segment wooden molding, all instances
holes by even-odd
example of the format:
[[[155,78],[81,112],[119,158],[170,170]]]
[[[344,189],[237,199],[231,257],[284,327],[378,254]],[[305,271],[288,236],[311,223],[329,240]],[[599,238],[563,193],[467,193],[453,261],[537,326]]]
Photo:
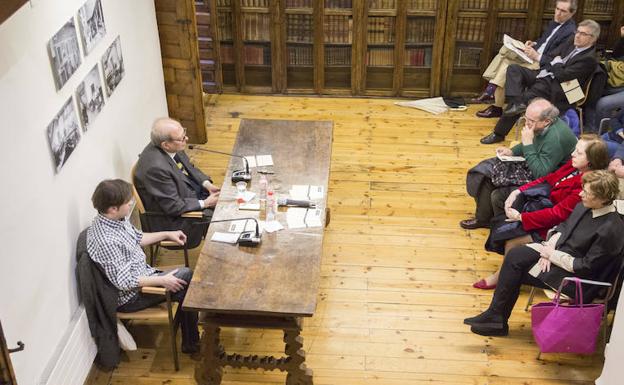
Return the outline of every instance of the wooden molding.
[[[28,0],[2,0],[2,6],[0,6],[0,24],[7,20],[10,16],[23,6]]]

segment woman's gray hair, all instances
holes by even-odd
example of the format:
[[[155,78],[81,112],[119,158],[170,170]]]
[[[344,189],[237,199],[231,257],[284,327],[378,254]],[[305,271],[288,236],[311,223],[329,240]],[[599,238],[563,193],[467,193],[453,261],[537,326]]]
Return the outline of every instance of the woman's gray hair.
[[[578,28],[582,26],[587,27],[592,30],[591,34],[596,40],[600,36],[601,28],[599,24],[595,21],[590,19],[585,19],[587,20],[584,20],[578,24]]]

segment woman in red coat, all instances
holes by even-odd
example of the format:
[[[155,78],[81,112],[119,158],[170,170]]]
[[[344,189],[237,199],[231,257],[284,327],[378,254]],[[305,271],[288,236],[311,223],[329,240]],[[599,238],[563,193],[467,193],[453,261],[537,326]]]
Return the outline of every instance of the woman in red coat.
[[[504,254],[513,247],[532,242],[538,242],[546,238],[548,230],[566,220],[580,200],[579,194],[582,189],[581,180],[583,173],[592,170],[605,169],[608,165],[609,160],[607,146],[596,134],[581,135],[570,160],[556,171],[522,186],[512,192],[505,202],[504,208],[507,222],[520,221],[525,235],[505,241]],[[524,191],[540,184],[546,184],[550,186],[550,200],[553,206],[532,212],[520,212],[512,207],[518,196]],[[481,289],[494,289],[498,281],[499,270],[486,278],[474,283],[473,287]]]

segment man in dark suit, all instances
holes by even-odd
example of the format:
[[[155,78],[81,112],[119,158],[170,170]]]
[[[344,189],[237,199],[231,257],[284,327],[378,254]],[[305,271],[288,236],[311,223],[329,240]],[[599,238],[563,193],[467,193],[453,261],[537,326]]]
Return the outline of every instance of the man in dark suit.
[[[485,71],[483,76],[488,82],[486,89],[479,97],[471,101],[475,103],[482,103],[494,100],[494,104],[483,110],[476,113],[477,117],[488,118],[497,118],[501,116],[504,104],[506,77],[507,70],[510,65],[515,64],[532,69],[536,69],[552,60],[552,53],[576,31],[576,24],[573,17],[577,9],[577,0],[560,0],[556,1],[553,20],[549,22],[540,38],[535,42],[528,40],[525,44],[523,50],[525,55],[534,61],[529,63],[503,45]]]
[[[528,102],[533,98],[541,97],[550,101],[561,111],[566,111],[571,106],[566,97],[560,83],[576,79],[583,90],[598,65],[594,45],[600,33],[600,25],[592,20],[585,20],[578,25],[574,38],[561,45],[553,54],[553,59],[541,66],[539,70],[533,70],[516,65],[510,65],[507,71],[506,93],[507,107],[492,133],[481,139],[481,143],[486,144],[501,142],[524,111]]]
[[[150,216],[150,231],[177,230],[182,229],[189,239],[189,243],[206,233],[207,225],[195,226],[191,223],[197,220],[179,217],[181,214],[191,211],[203,211],[203,221],[208,222],[212,216],[212,210],[216,204],[219,196],[219,188],[213,185],[210,178],[192,165],[184,150],[187,143],[186,129],[177,121],[169,118],[160,118],[154,122],[151,132],[151,141],[142,152],[136,165],[134,177],[134,183],[147,212],[163,214],[162,216]]]

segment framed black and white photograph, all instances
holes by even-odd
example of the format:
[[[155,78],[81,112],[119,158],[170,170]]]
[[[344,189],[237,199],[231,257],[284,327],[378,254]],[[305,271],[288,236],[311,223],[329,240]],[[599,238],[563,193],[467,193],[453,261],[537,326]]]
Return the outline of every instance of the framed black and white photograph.
[[[121,81],[124,75],[124,66],[121,48],[120,37],[118,36],[104,54],[101,60],[107,97],[110,97],[115,89]]]
[[[89,126],[104,106],[104,97],[101,79],[97,63],[81,83],[76,90],[76,100],[83,131],[86,132]]]
[[[105,36],[106,32],[105,24],[102,9],[101,0],[89,0],[78,10],[78,23],[80,27],[81,38],[85,56],[89,54],[101,39]]]
[[[48,41],[48,49],[51,61],[52,70],[57,90],[60,90],[67,81],[81,64],[81,57],[79,49],[77,35],[73,17]]]
[[[78,120],[71,96],[47,127],[47,135],[56,174],[60,171],[63,166],[76,147],[80,139],[80,132]]]

